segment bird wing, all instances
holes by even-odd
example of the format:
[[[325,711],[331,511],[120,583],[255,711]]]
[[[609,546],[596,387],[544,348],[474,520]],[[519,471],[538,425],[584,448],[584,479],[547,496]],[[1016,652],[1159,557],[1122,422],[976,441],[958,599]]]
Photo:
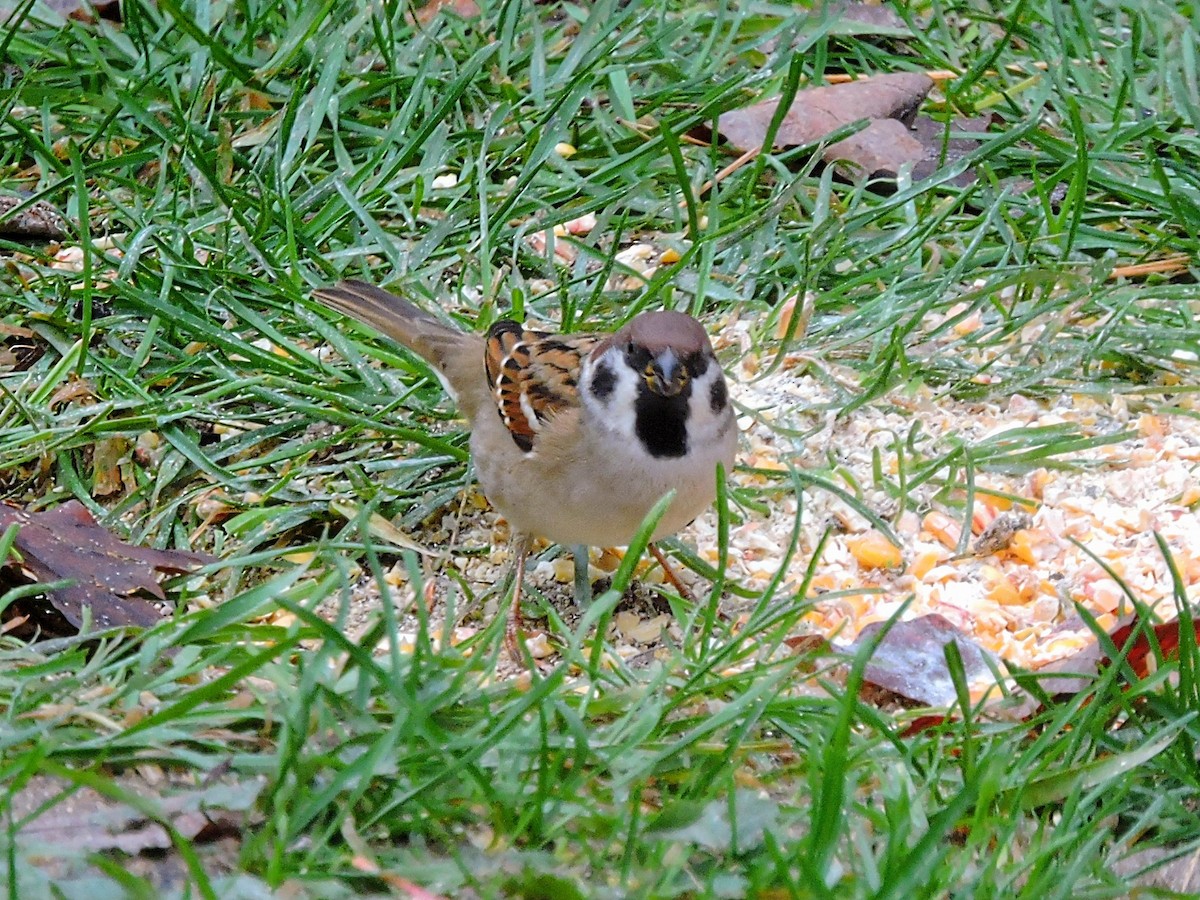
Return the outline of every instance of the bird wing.
[[[579,378],[582,360],[600,340],[596,335],[556,335],[525,329],[513,320],[500,320],[490,328],[485,344],[485,369],[499,415],[518,447],[525,453],[534,451],[538,432],[558,413],[579,404]]]

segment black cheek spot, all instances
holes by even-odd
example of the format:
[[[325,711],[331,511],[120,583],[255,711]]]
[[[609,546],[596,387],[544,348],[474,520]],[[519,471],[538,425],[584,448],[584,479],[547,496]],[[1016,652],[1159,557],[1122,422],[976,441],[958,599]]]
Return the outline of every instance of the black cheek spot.
[[[709,397],[711,411],[715,415],[723,411],[727,404],[728,400],[727,388],[723,378],[719,378],[711,385]]]
[[[590,390],[593,396],[602,401],[611,396],[615,388],[616,382],[616,374],[609,364],[603,364],[596,367],[591,381]]]

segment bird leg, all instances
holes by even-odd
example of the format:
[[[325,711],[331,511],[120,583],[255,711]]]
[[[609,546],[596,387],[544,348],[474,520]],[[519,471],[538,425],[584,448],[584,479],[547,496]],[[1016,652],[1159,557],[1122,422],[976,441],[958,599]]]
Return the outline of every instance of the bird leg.
[[[516,542],[516,557],[514,567],[514,581],[512,598],[506,622],[504,644],[511,658],[518,664],[524,664],[523,644],[520,629],[521,624],[520,601],[525,572],[526,559],[533,546],[533,537],[521,534]]]
[[[573,545],[572,550],[574,561],[574,589],[576,606],[585,607],[589,605],[592,599],[591,590],[591,584],[589,576],[589,557],[587,545]]]
[[[666,557],[655,543],[648,543],[648,549],[654,558],[662,568],[666,579],[683,599],[694,603],[696,599],[690,590],[681,581]]]

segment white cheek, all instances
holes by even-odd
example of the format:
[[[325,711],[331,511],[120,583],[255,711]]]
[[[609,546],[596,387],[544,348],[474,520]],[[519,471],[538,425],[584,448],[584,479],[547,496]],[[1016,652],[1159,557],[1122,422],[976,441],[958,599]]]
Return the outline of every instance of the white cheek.
[[[597,360],[586,359],[581,372],[581,381],[584,389],[581,393],[584,403],[594,415],[593,420],[603,426],[606,430],[631,440],[635,439],[635,402],[637,398],[638,382],[637,376],[626,364],[620,353],[614,349],[610,349]],[[590,388],[593,374],[598,365],[606,365],[614,374],[613,390],[603,398],[597,397]]]
[[[724,377],[721,368],[713,361],[703,375],[694,380],[692,393],[689,402],[689,415],[690,429],[694,437],[703,439],[703,435],[710,437],[723,427],[727,412],[724,406],[714,414],[711,402],[711,393],[713,385]]]

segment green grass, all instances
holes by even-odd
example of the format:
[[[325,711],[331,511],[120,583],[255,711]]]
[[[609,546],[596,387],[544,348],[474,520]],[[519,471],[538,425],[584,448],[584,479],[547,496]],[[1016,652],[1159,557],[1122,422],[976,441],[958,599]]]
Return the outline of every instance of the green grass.
[[[109,526],[141,543],[208,550],[222,558],[209,576],[175,585],[192,609],[144,634],[29,644],[0,637],[1,867],[9,896],[156,895],[161,875],[129,870],[111,845],[47,875],[46,855],[19,842],[11,795],[53,775],[63,787],[40,815],[87,788],[133,803],[119,777],[160,770],[175,781],[135,805],[174,828],[166,797],[235,783],[257,798],[231,853],[170,830],[179,874],[166,887],[187,896],[343,896],[400,891],[396,875],[449,896],[1118,897],[1130,890],[1114,863],[1136,847],[1196,853],[1198,654],[1194,640],[1144,682],[1114,667],[1086,697],[1051,703],[1028,723],[993,722],[966,708],[943,726],[902,737],[910,716],[859,700],[860,665],[838,676],[831,656],[775,652],[806,608],[802,599],[750,593],[751,623],[735,635],[706,609],[677,608],[686,641],[646,669],[610,662],[591,627],[613,610],[609,594],[574,631],[560,623],[563,663],[523,687],[489,678],[504,649],[495,625],[459,648],[422,638],[402,653],[390,604],[357,643],[343,634],[355,559],[377,580],[399,558],[420,583],[421,567],[364,530],[370,512],[416,532],[469,482],[465,435],[423,367],[363,331],[327,320],[306,297],[312,286],[349,274],[400,288],[425,306],[449,305],[479,327],[512,309],[578,328],[611,326],[638,308],[667,304],[760,320],[767,361],[772,310],[795,291],[814,291],[817,305],[803,345],[818,378],[834,362],[858,375],[834,409],[844,414],[923,384],[957,400],[1079,393],[1195,412],[1198,297],[1195,265],[1173,278],[1109,279],[1113,267],[1200,250],[1196,10],[1191,4],[1076,2],[914,4],[910,39],[877,39],[766,3],[488,4],[476,21],[444,16],[423,30],[407,23],[404,4],[131,2],[123,24],[63,22],[23,4],[21,25],[0,34],[0,179],[60,207],[80,226],[81,272],[56,269],[43,249],[1,240],[0,317],[32,329],[42,354],[29,368],[0,372],[0,487],[8,500],[38,508],[76,497]],[[796,152],[762,156],[701,197],[697,191],[730,157],[679,137],[785,84],[793,66],[805,85],[830,73],[952,68],[963,73],[927,109],[996,115],[965,190],[938,176],[883,196],[808,169]],[[1105,439],[1068,429],[1031,429],[984,442],[898,436],[908,465],[893,497],[930,484],[949,502],[965,476],[1049,465]],[[638,293],[610,290],[617,250],[645,233],[682,254]],[[600,223],[567,267],[531,250],[526,236],[591,211]],[[760,495],[734,490],[728,517],[794,488],[842,489],[834,454]],[[124,489],[95,497],[98,455],[128,455],[141,438],[151,464],[123,463]],[[986,328],[953,337],[954,305],[985,313]],[[204,499],[216,488],[235,514],[204,528]],[[82,377],[92,396],[64,404],[55,393]],[[280,607],[295,614],[292,625],[259,621]],[[1019,336],[1036,324],[1047,326],[1034,347]]]

